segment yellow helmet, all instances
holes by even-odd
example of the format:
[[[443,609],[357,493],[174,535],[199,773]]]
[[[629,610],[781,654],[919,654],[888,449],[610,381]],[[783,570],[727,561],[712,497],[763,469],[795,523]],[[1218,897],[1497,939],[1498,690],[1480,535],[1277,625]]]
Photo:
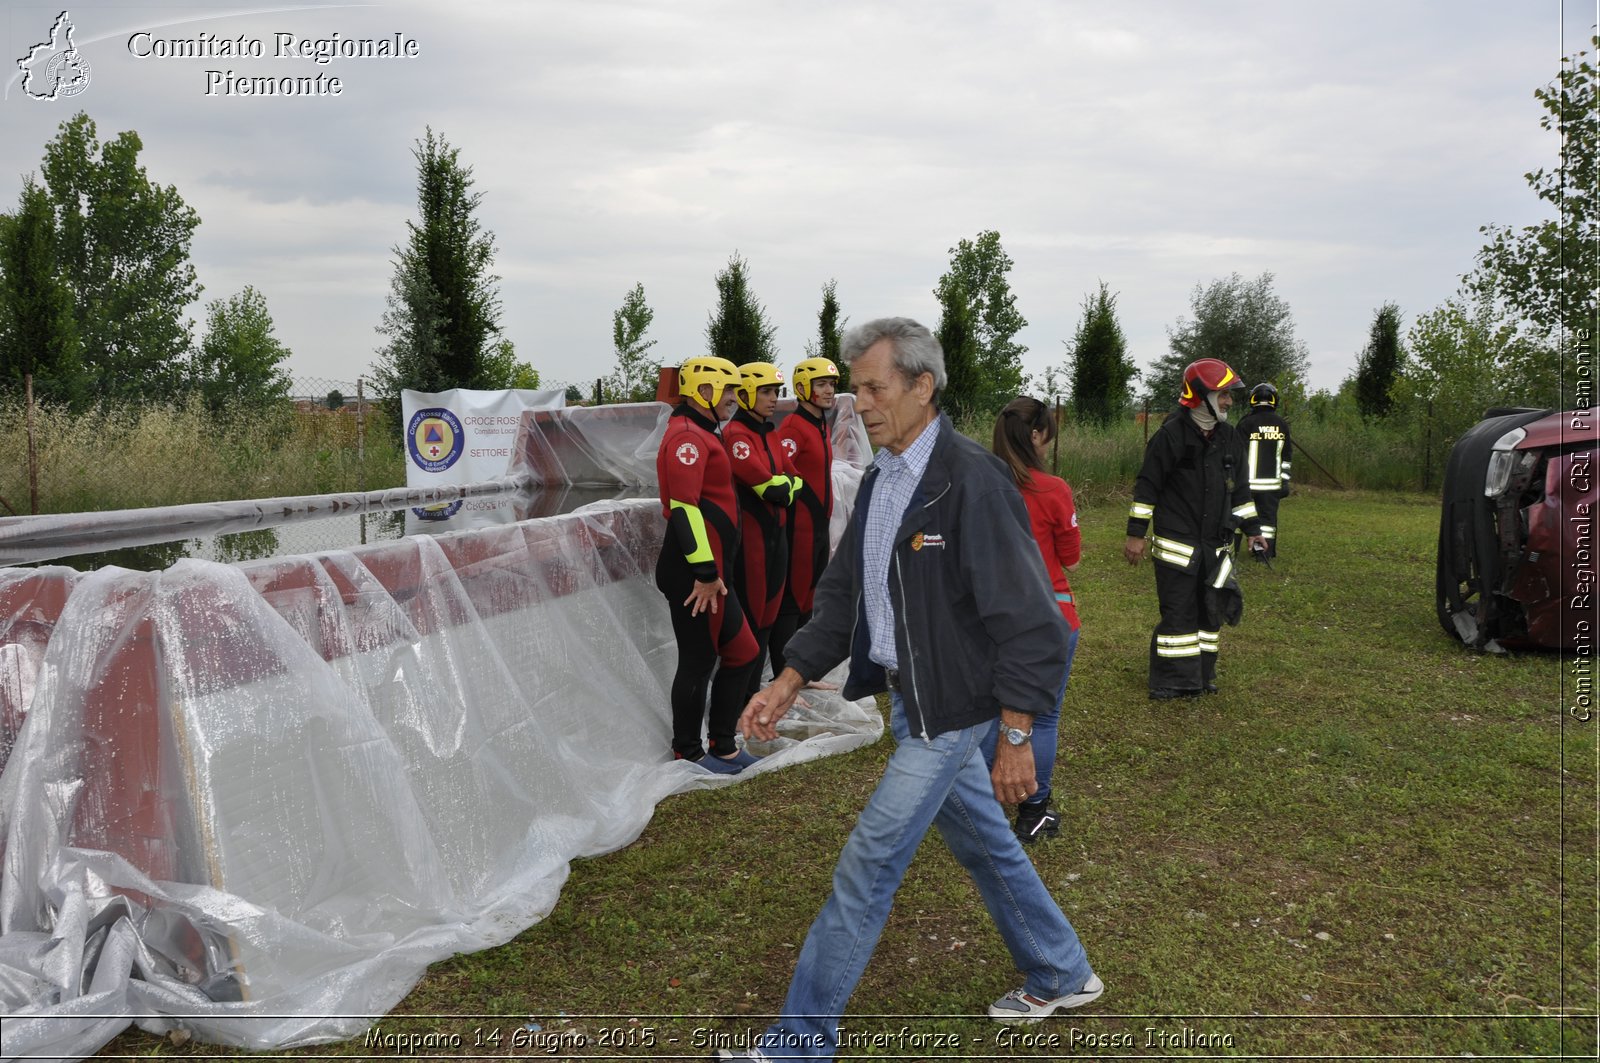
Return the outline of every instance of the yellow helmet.
[[[712,356],[698,356],[686,360],[679,369],[679,391],[681,396],[708,410],[714,409],[722,400],[726,387],[736,387],[739,380],[739,370],[730,360]],[[701,384],[712,384],[713,394],[709,405],[699,393]]]
[[[783,373],[774,364],[767,362],[749,362],[739,367],[740,381],[736,388],[736,394],[739,405],[746,410],[753,410],[758,387],[773,385],[781,386],[784,381]]]
[[[792,376],[793,389],[797,397],[806,401],[811,401],[813,382],[819,379],[833,379],[837,385],[841,375],[836,365],[828,358],[814,357],[803,360],[795,366]]]

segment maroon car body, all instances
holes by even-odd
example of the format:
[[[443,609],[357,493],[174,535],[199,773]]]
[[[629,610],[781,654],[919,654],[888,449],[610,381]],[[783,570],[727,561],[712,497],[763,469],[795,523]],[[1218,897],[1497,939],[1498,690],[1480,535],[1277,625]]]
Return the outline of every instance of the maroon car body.
[[[1597,613],[1595,535],[1600,424],[1592,410],[1568,411],[1496,409],[1461,437],[1452,450],[1445,476],[1437,574],[1437,612],[1444,630],[1471,646],[1492,650],[1534,648],[1592,651]]]

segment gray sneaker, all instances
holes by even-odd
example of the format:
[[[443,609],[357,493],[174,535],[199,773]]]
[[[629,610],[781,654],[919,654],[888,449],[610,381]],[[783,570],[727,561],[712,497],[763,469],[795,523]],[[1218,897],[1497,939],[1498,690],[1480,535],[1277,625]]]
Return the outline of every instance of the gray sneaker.
[[[1099,978],[1092,973],[1079,991],[1052,999],[1042,999],[1029,994],[1020,988],[1009,993],[992,1004],[988,1010],[989,1016],[997,1021],[1007,1023],[1035,1023],[1061,1009],[1077,1008],[1092,1002],[1102,994],[1105,987]]]

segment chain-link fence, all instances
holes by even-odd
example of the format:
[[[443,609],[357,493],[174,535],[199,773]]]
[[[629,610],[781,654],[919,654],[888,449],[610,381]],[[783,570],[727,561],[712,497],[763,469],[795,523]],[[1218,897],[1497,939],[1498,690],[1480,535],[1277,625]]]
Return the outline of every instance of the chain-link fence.
[[[94,407],[80,411],[28,401],[27,395],[0,403],[0,417],[23,460],[0,465],[0,514],[77,512],[227,500],[380,489],[404,483],[403,451],[398,429],[367,393],[365,382],[301,376],[293,381],[288,402],[212,407],[196,394],[169,402]]]

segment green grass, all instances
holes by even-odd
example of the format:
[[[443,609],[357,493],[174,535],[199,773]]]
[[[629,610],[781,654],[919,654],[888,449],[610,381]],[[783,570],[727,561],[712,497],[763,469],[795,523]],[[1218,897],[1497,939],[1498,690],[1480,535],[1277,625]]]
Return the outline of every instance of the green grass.
[[[358,448],[354,413],[325,411],[299,412],[286,405],[265,410],[212,411],[196,398],[182,404],[121,407],[75,414],[60,407],[40,407],[33,415],[40,513],[67,513],[227,500],[381,489],[404,483],[404,460],[399,434],[377,410],[367,412],[364,453]],[[16,402],[0,405],[0,423],[10,427],[17,460],[0,464],[0,494],[18,515],[30,512],[26,411]]]
[[[1244,623],[1223,633],[1219,696],[1179,704],[1145,700],[1146,644],[1157,614],[1148,564],[1132,570],[1120,558],[1125,501],[1085,507],[1086,560],[1073,579],[1085,625],[1064,712],[1057,789],[1062,835],[1032,851],[1040,871],[1079,931],[1108,992],[1091,1008],[1029,1029],[1061,1038],[1132,1038],[1098,1055],[1411,1056],[1592,1056],[1596,1046],[1596,726],[1565,715],[1559,697],[1563,661],[1550,655],[1476,656],[1443,636],[1432,610],[1437,505],[1429,498],[1307,491],[1284,503],[1282,557],[1273,571],[1246,564]],[[548,1030],[590,1037],[578,1055],[706,1056],[693,1031],[753,1030],[780,1007],[799,944],[828,891],[832,864],[889,751],[888,738],[873,747],[664,803],[643,835],[624,851],[576,863],[554,912],[504,947],[438,963],[381,1029],[419,1033],[501,1031],[505,1036],[533,1016]],[[959,1034],[960,1051],[883,1045],[866,1054],[928,1060],[959,1055],[1062,1056],[1068,1049],[1003,1045],[981,1010],[1019,980],[973,888],[935,837],[920,849],[844,1024],[849,1031]],[[105,1054],[213,1054],[127,1032]],[[1148,1046],[1148,1027],[1181,1039],[1184,1028],[1232,1037],[1232,1047]],[[306,1051],[363,1054],[359,1041]],[[493,1020],[417,1016],[500,1015]],[[618,1048],[597,1044],[612,1029]]]

